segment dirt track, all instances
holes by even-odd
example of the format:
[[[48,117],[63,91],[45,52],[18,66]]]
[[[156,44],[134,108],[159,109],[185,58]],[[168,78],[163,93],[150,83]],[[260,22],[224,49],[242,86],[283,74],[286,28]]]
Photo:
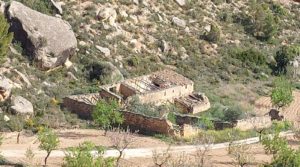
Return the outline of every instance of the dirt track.
[[[28,146],[24,146],[24,140],[28,141],[26,137],[23,137],[23,143],[19,145],[14,143],[15,148],[9,147],[6,143],[1,149],[1,154],[7,159],[12,162],[30,163],[25,155],[27,148],[31,146],[35,156],[33,162],[39,164],[36,166],[40,166],[46,154],[46,152],[38,150],[36,142],[30,142]],[[146,145],[141,148],[134,148],[128,149],[124,151],[124,167],[132,166],[132,163],[137,164],[133,166],[150,166],[151,162],[150,158],[153,156],[153,151],[162,152],[167,150],[168,146],[154,146],[146,147],[148,143],[143,143]],[[224,167],[229,164],[232,163],[232,159],[227,155],[226,150],[229,143],[222,143],[220,144],[215,144],[210,146],[211,151],[210,156],[213,160],[219,163],[220,161],[226,164],[225,166],[223,165],[221,164],[216,166],[224,166]],[[172,146],[169,152],[173,155],[184,153],[190,155],[194,153],[199,149],[203,148],[203,145],[187,145],[183,146]],[[62,149],[67,147],[61,147],[60,149],[52,152],[49,161],[50,162],[49,166],[61,166],[65,155],[64,149]],[[259,140],[257,136],[256,138],[252,138],[236,142],[238,143],[249,144],[253,144],[258,143]],[[109,150],[105,152],[105,156],[110,157],[116,157],[120,154],[115,150]],[[148,159],[148,161],[141,163],[140,159]],[[73,144],[79,142],[75,138]],[[260,160],[260,162],[265,162],[266,158]],[[8,142],[10,138],[6,138],[5,143]],[[220,159],[219,158],[220,153],[224,157]],[[259,147],[258,152],[262,150],[260,145]],[[85,137],[82,137],[80,139],[84,141]],[[81,130],[81,134],[82,133],[87,130]],[[151,138],[147,138],[147,140],[151,141]],[[290,133],[286,134],[287,136],[291,135]],[[256,149],[257,145],[252,147]],[[267,158],[269,156],[263,155]],[[254,153],[252,151],[250,154]]]

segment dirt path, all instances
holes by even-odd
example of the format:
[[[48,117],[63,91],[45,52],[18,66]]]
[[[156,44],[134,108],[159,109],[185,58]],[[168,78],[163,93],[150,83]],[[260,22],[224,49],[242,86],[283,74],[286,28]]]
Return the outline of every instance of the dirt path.
[[[126,149],[124,152],[124,156],[123,158],[128,160],[133,159],[138,160],[136,159],[145,158],[151,158],[153,154],[154,151],[161,153],[168,149],[168,147],[166,146],[155,146],[150,147],[136,148]],[[14,149],[7,147],[6,148],[4,144],[4,148],[1,149],[1,155],[2,155],[7,159],[14,162],[23,162],[28,163],[25,156],[26,152],[26,148],[19,147]],[[180,153],[191,154],[198,150],[198,149],[202,149],[205,147],[202,145],[187,145],[183,146],[172,146],[169,151],[170,154],[176,154]],[[64,149],[59,149],[61,150],[56,150],[51,153],[49,163],[52,158],[52,164],[49,166],[61,166],[62,161],[65,155]],[[38,150],[37,148],[33,148],[33,150],[35,157],[35,161],[40,162],[42,162],[42,158],[46,156],[46,152]],[[228,147],[229,143],[222,143],[220,144],[214,144],[210,146],[211,151],[212,150],[223,150]],[[254,138],[252,138],[244,140],[236,141],[236,143],[249,144],[254,144],[259,142],[258,136]],[[107,157],[117,157],[119,154],[117,150],[107,150],[104,156]],[[284,136],[289,136],[294,134],[290,133],[283,133]]]

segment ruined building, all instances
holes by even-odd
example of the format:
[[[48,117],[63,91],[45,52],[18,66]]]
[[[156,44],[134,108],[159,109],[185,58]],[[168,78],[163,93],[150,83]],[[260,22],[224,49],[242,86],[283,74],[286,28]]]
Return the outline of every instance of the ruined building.
[[[65,107],[69,110],[79,115],[80,117],[89,119],[91,117],[91,113],[98,100],[103,99],[115,99],[124,104],[134,97],[138,97],[141,103],[152,103],[158,105],[165,103],[172,103],[181,108],[186,113],[193,114],[204,111],[210,108],[210,103],[208,99],[204,94],[198,93],[194,93],[194,83],[187,78],[171,70],[163,70],[147,75],[131,79],[125,80],[116,84],[106,85],[100,87],[99,93],[80,95],[75,95],[64,98],[63,105]],[[172,135],[179,134],[184,136],[191,133],[193,129],[184,121],[179,121],[181,127],[179,130],[165,117],[160,118],[156,117],[153,117],[130,111],[123,111],[124,120],[123,124],[132,128],[137,129],[141,132],[151,132],[160,133],[168,135]]]
[[[195,114],[206,110],[210,108],[210,103],[207,97],[203,94],[198,93],[194,93],[194,83],[189,79],[173,71],[169,70],[163,70],[148,75],[142,76],[135,78],[126,80],[116,84],[102,86],[100,92],[100,97],[109,99],[113,98],[121,102],[121,101],[125,102],[129,100],[133,97],[138,97],[141,103],[152,103],[157,105],[168,102],[174,103],[181,108],[187,113]]]

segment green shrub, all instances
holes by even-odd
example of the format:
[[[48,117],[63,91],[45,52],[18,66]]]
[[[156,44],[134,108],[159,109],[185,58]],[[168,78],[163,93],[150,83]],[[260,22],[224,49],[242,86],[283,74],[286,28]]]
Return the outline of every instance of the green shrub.
[[[115,100],[106,101],[104,100],[100,100],[96,105],[92,113],[92,117],[96,125],[104,129],[105,131],[105,135],[109,128],[110,128],[115,125],[119,125],[122,124],[124,119],[123,116],[119,110],[119,105],[117,101]]]
[[[18,0],[18,1],[31,8],[32,9],[36,10],[42,13],[49,14],[53,14],[56,12],[53,9],[52,2],[51,4],[50,0]]]
[[[95,80],[99,81],[103,84],[106,84],[111,83],[111,79],[112,79],[111,75],[113,71],[112,66],[107,63],[99,62],[94,62],[89,65],[86,66],[86,70],[88,77],[89,80],[91,81]]]
[[[127,60],[128,65],[130,66],[137,67],[140,63],[140,58],[136,56],[135,56],[131,57],[131,58]]]
[[[235,57],[243,62],[243,64],[247,65],[248,66],[253,67],[263,65],[267,64],[266,63],[266,56],[264,54],[253,48],[248,49],[244,50],[243,50],[237,53],[236,53]]]
[[[210,130],[214,129],[214,124],[212,120],[213,119],[208,116],[203,116],[198,120],[197,125],[198,126],[199,126],[204,129],[206,130]]]
[[[169,112],[167,117],[169,121],[173,123],[174,124],[176,124],[176,116],[173,112]]]
[[[163,106],[157,106],[150,104],[145,104],[141,103],[138,97],[135,97],[131,99],[128,106],[127,105],[127,110],[130,112],[132,112],[140,114],[147,116],[160,118],[168,111],[167,107]]]
[[[271,95],[271,99],[273,106],[275,106],[279,109],[283,107],[285,107],[289,105],[293,100],[293,96],[292,87],[290,82],[285,79],[287,78],[277,78],[275,81],[275,86],[272,91]]]
[[[253,19],[253,35],[258,39],[267,41],[273,38],[277,33],[279,25],[278,24],[272,12],[269,8],[269,6],[263,3],[259,3],[254,6]]]
[[[66,157],[64,158],[65,162],[63,165],[65,167],[90,167],[94,166],[101,167],[114,167],[115,165],[115,159],[113,158],[104,158],[103,156],[105,149],[102,147],[96,147],[93,143],[89,142],[85,142],[81,144],[78,147],[68,148],[66,153]],[[95,156],[92,152],[96,149],[96,154]]]
[[[223,120],[226,121],[230,122],[234,122],[242,118],[243,118],[244,114],[244,113],[240,107],[236,106],[228,108],[227,107],[224,111],[224,116]]]
[[[286,16],[288,13],[287,9],[284,8],[281,4],[274,1],[271,1],[270,8],[274,14],[275,14],[279,17]]]
[[[1,12],[0,14],[0,63],[2,63],[4,62],[7,55],[8,49],[13,37],[13,34],[8,32],[9,26],[9,25],[6,20],[3,14]]]
[[[54,131],[50,129],[45,127],[46,128],[41,129],[38,134],[38,139],[40,143],[39,147],[42,151],[43,150],[47,152],[46,158],[45,156],[44,163],[46,167],[47,164],[47,160],[53,150],[57,149],[57,148],[59,144],[59,139],[55,132],[52,132]]]
[[[208,115],[212,118],[217,119],[221,121],[230,122],[234,122],[238,120],[243,118],[245,114],[243,110],[239,106],[227,107],[219,105],[218,106],[214,106],[209,112]]]

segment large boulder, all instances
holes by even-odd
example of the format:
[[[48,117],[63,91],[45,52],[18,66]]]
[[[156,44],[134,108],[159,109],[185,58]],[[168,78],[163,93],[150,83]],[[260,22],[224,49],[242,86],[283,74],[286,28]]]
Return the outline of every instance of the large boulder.
[[[8,16],[11,23],[11,27],[10,30],[14,32],[14,36],[16,40],[21,41],[22,45],[26,48],[28,55],[33,55],[33,59],[37,61],[38,66],[42,69],[47,70],[62,65],[68,58],[74,54],[77,47],[77,41],[74,33],[71,28],[69,24],[60,18],[46,15],[31,9],[16,1],[12,1],[7,11]]]
[[[12,103],[11,110],[16,114],[23,114],[28,115],[26,114],[32,115],[34,111],[32,103],[26,99],[20,96],[13,96],[12,99]]]

